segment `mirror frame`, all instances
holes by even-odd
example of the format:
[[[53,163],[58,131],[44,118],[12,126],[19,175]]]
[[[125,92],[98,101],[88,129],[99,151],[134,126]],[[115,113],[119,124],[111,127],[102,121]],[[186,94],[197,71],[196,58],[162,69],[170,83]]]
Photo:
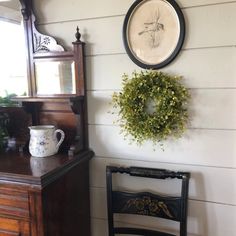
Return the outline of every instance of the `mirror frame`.
[[[84,70],[85,72],[84,57],[84,47],[85,43],[80,40],[81,35],[77,26],[75,37],[76,35],[76,41],[72,43],[73,45],[73,51],[65,51],[61,45],[57,44],[56,40],[52,37],[41,33],[36,29],[35,23],[36,19],[33,10],[33,0],[19,0],[21,4],[21,12],[23,16],[24,24],[24,28],[25,38],[27,53],[27,68],[28,86],[28,90],[29,97],[39,98],[44,97],[68,97],[85,96],[85,77]],[[75,85],[75,94],[46,94],[48,95],[37,94],[37,88],[35,68],[35,62],[39,61],[42,60],[56,61],[60,60],[70,60],[74,61]],[[48,43],[42,43],[46,41]]]

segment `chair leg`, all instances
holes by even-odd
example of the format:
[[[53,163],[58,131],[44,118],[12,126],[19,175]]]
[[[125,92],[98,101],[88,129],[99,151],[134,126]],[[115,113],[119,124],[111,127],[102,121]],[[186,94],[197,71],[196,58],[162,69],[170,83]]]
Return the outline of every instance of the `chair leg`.
[[[113,218],[112,205],[112,172],[107,168],[106,172],[107,179],[106,184],[107,182],[107,205],[108,221],[108,228],[109,236],[114,236],[114,230],[113,232],[114,224]]]

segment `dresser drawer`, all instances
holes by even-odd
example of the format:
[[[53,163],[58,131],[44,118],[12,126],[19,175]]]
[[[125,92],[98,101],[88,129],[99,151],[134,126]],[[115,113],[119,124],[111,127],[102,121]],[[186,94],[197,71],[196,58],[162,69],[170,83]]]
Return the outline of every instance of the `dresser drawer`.
[[[29,236],[30,234],[29,226],[29,222],[24,221],[20,220],[11,219],[7,218],[4,218],[0,217],[0,236]]]
[[[19,217],[29,218],[29,212],[28,193],[25,191],[17,191],[12,189],[4,188],[0,187],[0,215],[7,215]]]

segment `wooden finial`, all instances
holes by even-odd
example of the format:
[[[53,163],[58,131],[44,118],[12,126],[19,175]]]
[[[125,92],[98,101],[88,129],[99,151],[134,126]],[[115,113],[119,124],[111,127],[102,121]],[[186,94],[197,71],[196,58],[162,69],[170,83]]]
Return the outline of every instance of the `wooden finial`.
[[[78,26],[77,25],[75,37],[76,37],[76,42],[81,42],[80,37],[81,39],[81,34],[80,34]]]

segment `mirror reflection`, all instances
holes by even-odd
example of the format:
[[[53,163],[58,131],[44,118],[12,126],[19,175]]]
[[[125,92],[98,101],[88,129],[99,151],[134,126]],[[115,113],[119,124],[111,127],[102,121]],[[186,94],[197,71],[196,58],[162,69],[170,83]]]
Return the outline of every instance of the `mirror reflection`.
[[[1,31],[0,43],[0,97],[6,97],[12,94],[21,95],[27,95],[28,91],[27,79],[26,58],[25,44],[24,37],[24,31],[22,22],[22,18],[20,10],[20,4],[19,0],[7,0],[5,1],[0,1],[0,33]]]
[[[74,65],[74,61],[70,60],[66,61],[39,61],[35,63],[35,71],[36,79],[37,93],[38,95],[59,94],[75,94],[75,82]]]

